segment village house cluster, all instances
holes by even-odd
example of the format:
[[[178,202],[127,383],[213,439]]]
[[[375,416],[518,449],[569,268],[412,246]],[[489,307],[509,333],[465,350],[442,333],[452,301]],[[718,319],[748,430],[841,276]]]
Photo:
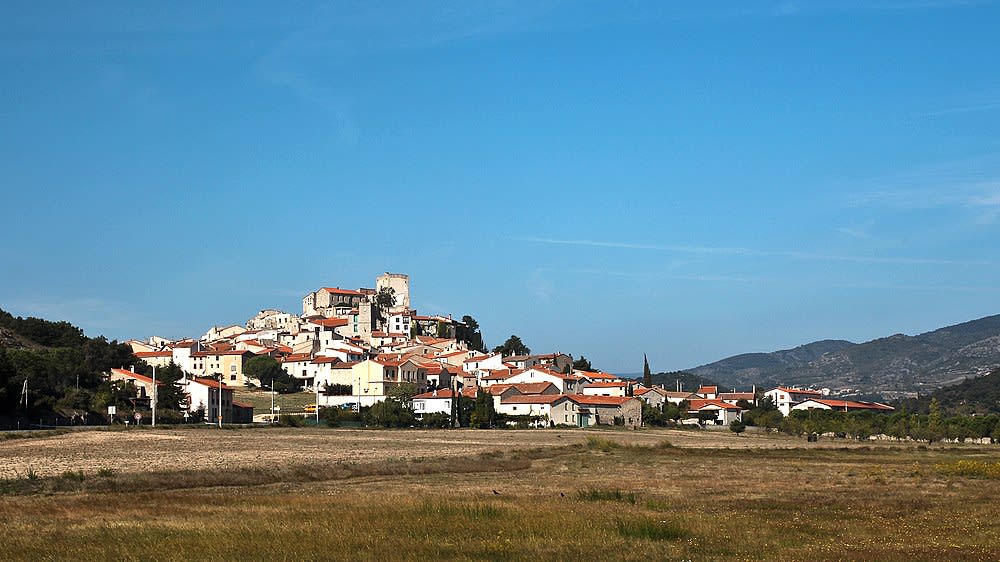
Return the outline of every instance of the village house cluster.
[[[756,404],[756,393],[720,393],[716,387],[702,387],[696,392],[673,392],[657,387],[651,388],[609,373],[572,369],[573,357],[562,353],[505,356],[469,348],[475,329],[449,316],[419,314],[410,305],[410,276],[386,272],[376,278],[375,288],[344,289],[326,286],[303,296],[301,315],[273,309],[262,310],[242,326],[213,327],[199,339],[168,340],[160,337],[129,341],[136,356],[156,368],[177,364],[186,375],[182,383],[191,410],[203,408],[209,421],[221,414],[225,422],[252,420],[252,408],[233,400],[233,388],[269,385],[269,381],[252,380],[243,372],[245,363],[256,356],[272,356],[304,389],[316,392],[317,406],[364,407],[385,400],[401,385],[410,384],[418,391],[411,404],[417,418],[436,413],[448,413],[458,393],[474,398],[481,389],[492,396],[495,412],[540,420],[539,424],[584,427],[597,424],[642,425],[642,403],[661,409],[666,403],[687,404],[687,414],[722,426],[741,419],[743,406]],[[836,408],[864,407],[859,403],[833,405],[808,392],[780,387],[766,393],[785,415],[801,407]],[[115,380],[132,380],[143,397],[152,394],[151,378],[119,368],[110,375]]]

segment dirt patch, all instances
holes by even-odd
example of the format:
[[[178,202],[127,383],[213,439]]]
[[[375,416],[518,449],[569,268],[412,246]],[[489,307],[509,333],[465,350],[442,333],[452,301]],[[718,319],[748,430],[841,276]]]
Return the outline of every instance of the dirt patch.
[[[112,469],[120,473],[144,472],[168,472],[174,470],[215,470],[230,467],[267,467],[275,464],[362,463],[420,458],[431,459],[473,455],[490,451],[508,451],[582,443],[588,435],[627,444],[652,445],[667,440],[681,448],[811,448],[857,446],[848,441],[811,443],[783,436],[737,436],[728,432],[657,430],[622,431],[580,430],[368,430],[292,428],[223,430],[180,429],[101,430],[78,431],[51,437],[0,441],[0,478],[14,478],[30,471],[40,476],[58,475],[67,471],[93,473],[103,469]]]

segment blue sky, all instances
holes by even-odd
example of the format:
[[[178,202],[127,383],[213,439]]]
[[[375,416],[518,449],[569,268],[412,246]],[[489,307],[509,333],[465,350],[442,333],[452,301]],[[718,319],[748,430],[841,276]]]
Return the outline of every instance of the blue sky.
[[[0,307],[17,314],[67,320],[109,338],[200,335],[211,326],[243,322],[264,307],[300,311],[302,294],[321,286],[368,287],[383,270],[410,273],[413,304],[424,313],[472,314],[493,346],[515,332],[534,350],[583,354],[608,371],[639,371],[646,352],[654,370],[682,369],[743,352],[775,350],[827,338],[861,341],[900,332],[912,334],[1000,312],[1000,38],[1000,3],[988,1],[882,0],[815,2],[373,2],[204,3],[5,3],[0,12],[0,167],[4,217],[0,224]]]

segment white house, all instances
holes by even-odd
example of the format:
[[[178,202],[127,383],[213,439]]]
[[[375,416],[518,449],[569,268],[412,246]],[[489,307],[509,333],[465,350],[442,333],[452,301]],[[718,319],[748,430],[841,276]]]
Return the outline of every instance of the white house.
[[[466,398],[476,399],[476,387],[471,387],[462,390],[459,394],[450,389],[436,390],[414,396],[412,402],[414,415],[421,420],[426,415],[437,413],[451,414],[452,402],[457,394]]]
[[[549,382],[555,385],[562,394],[575,394],[580,392],[583,380],[580,376],[565,374],[550,370],[543,367],[534,367],[507,378],[502,382],[514,384],[519,383]]]
[[[770,398],[773,403],[783,415],[788,416],[793,406],[806,400],[821,398],[822,394],[818,391],[780,386],[764,393],[765,398]]]
[[[180,381],[181,388],[188,397],[188,409],[193,412],[204,408],[206,423],[218,423],[220,394],[221,391],[222,407],[222,417],[223,423],[232,423],[233,417],[233,389],[212,379],[193,377]]]
[[[699,399],[690,401],[689,406],[688,413],[698,415],[709,412],[714,415],[713,423],[717,425],[727,425],[735,421],[741,421],[742,417],[742,411],[740,407],[717,399]]]
[[[536,423],[537,426],[556,425],[556,424],[565,425],[579,426],[578,407],[571,397],[563,394],[516,394],[506,397],[502,397],[495,409],[498,413],[515,416],[535,416],[540,417],[541,421]]]
[[[894,408],[885,404],[874,402],[822,399],[809,398],[791,407],[792,410],[806,410],[813,409],[834,410],[843,412],[858,411],[891,412]]]
[[[581,393],[585,395],[600,396],[614,396],[623,397],[627,395],[627,390],[629,383],[623,382],[605,382],[591,382],[582,388]]]
[[[483,371],[498,370],[507,368],[503,363],[502,355],[498,353],[482,355],[474,357],[470,357],[463,362],[463,369],[467,372],[474,373],[478,371]]]

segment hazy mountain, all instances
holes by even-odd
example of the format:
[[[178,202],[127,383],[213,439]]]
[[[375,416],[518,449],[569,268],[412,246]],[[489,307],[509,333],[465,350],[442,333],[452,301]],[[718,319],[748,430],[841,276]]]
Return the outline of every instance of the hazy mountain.
[[[715,380],[725,387],[769,386],[783,384],[830,388],[834,390],[856,393],[878,393],[888,397],[911,395],[916,392],[927,393],[939,387],[960,382],[971,377],[984,375],[1000,366],[1000,314],[943,328],[915,336],[898,334],[859,344],[838,340],[827,340],[808,344],[789,350],[738,355],[686,371]]]

